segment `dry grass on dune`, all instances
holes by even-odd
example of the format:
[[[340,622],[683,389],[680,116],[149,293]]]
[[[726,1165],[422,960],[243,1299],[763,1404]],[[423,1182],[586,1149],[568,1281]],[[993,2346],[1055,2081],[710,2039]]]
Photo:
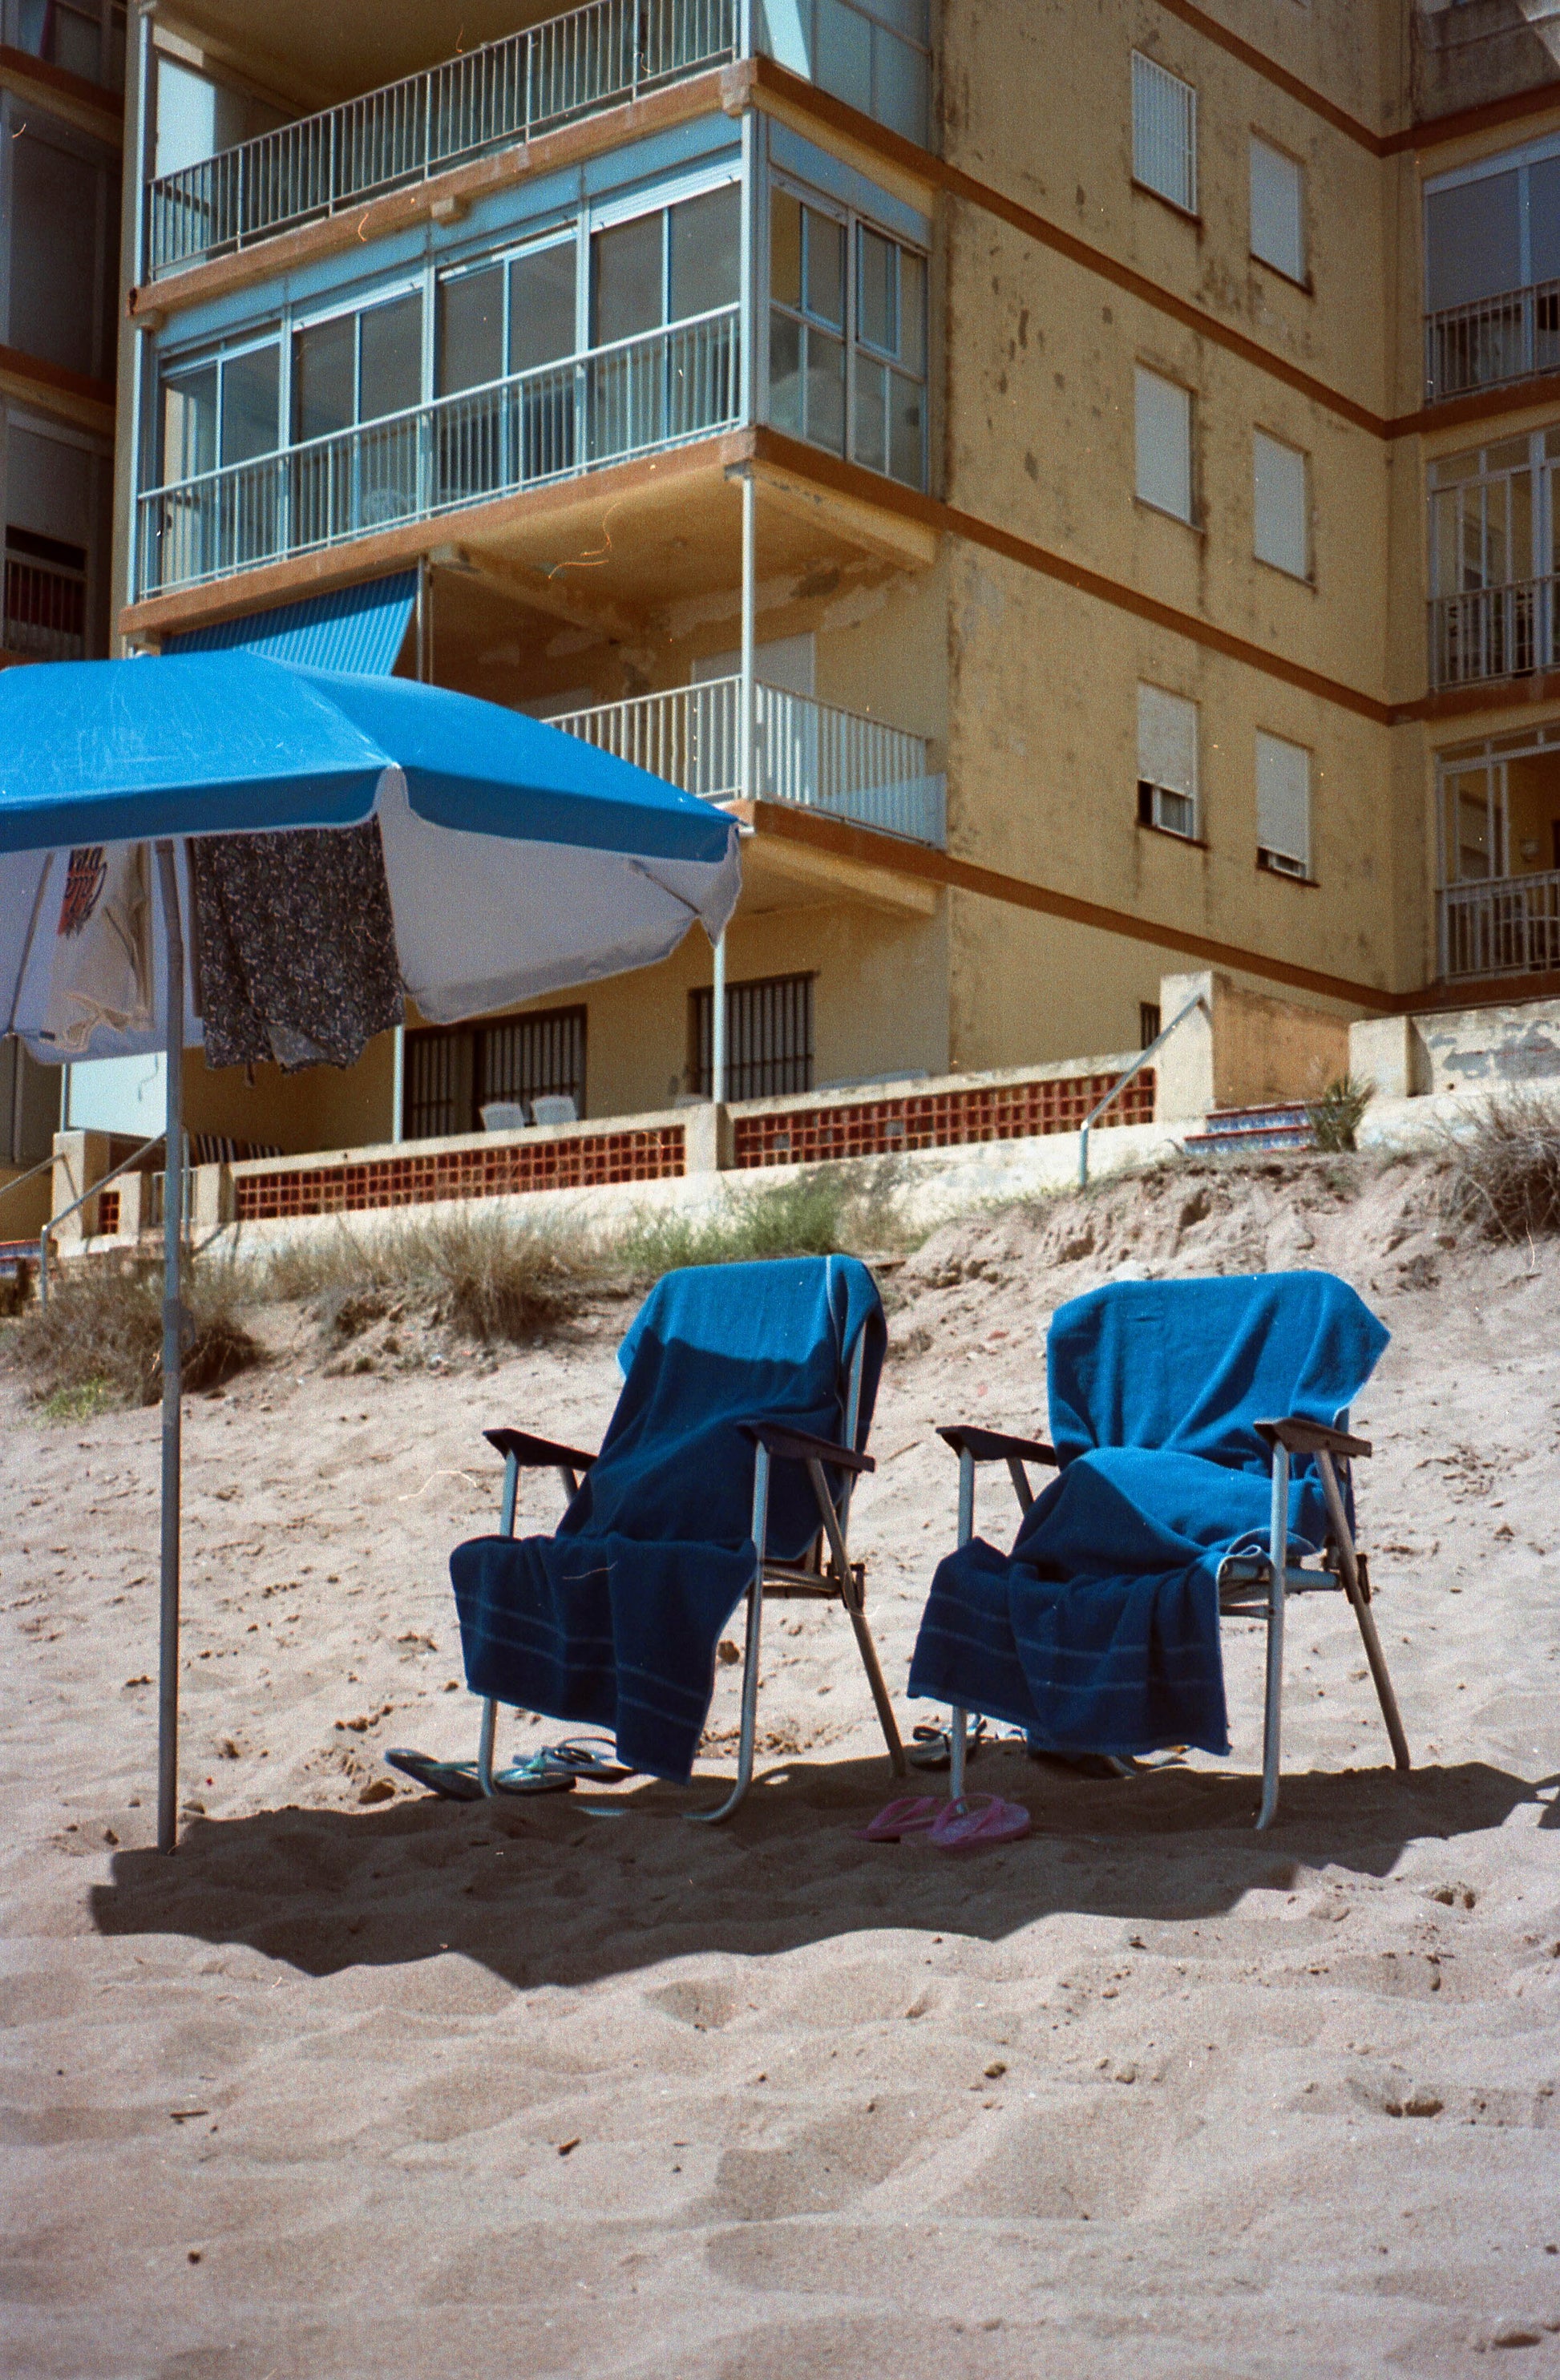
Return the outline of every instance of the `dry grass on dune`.
[[[1490,1100],[1463,1130],[1445,1136],[1449,1172],[1445,1202],[1451,1218],[1492,1238],[1517,1244],[1528,1238],[1560,1232],[1560,1103],[1518,1091]]]

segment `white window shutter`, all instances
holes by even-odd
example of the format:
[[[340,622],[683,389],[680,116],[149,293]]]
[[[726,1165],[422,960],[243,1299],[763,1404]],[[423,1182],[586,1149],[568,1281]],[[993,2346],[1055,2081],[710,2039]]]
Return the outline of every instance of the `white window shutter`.
[[[1259,431],[1253,437],[1254,552],[1257,558],[1302,579],[1309,574],[1309,500],[1306,455]]]
[[[1304,747],[1260,730],[1256,738],[1257,832],[1258,849],[1288,865],[1292,872],[1310,874],[1310,753]]]
[[[1198,710],[1195,703],[1152,685],[1140,683],[1138,689],[1139,784],[1152,789],[1141,815],[1147,822],[1195,839],[1198,833],[1197,780]]]
[[[1133,178],[1189,213],[1197,212],[1197,97],[1196,89],[1136,50],[1132,55]]]
[[[1152,685],[1140,684],[1138,690],[1139,720],[1139,779],[1195,801],[1197,783],[1197,704]]]
[[[1250,144],[1250,252],[1298,283],[1305,281],[1304,200],[1304,171],[1296,161],[1253,134]]]
[[[1145,502],[1188,522],[1191,517],[1191,399],[1189,391],[1140,366],[1136,373],[1136,450],[1137,494]]]

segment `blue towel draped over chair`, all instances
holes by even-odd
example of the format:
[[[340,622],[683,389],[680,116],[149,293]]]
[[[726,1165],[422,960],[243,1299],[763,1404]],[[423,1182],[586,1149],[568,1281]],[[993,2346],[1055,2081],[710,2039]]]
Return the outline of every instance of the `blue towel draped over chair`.
[[[1217,1568],[1232,1548],[1268,1542],[1272,1458],[1254,1423],[1295,1415],[1335,1425],[1371,1374],[1389,1335],[1348,1285],[1323,1272],[1249,1277],[1109,1285],[1060,1307],[1046,1342],[1050,1428],[1061,1472],[1027,1513],[1008,1556],[977,1537],[939,1565],[920,1625],[908,1691],[1009,1721],[1048,1748],[1127,1756],[1178,1742],[1222,1754],[1229,1750],[1219,1636]],[[1292,1552],[1317,1551],[1326,1534],[1325,1510],[1313,1459],[1296,1458],[1289,1498]]]
[[[866,1443],[886,1340],[881,1302],[870,1271],[855,1258],[834,1257],[690,1269],[665,1276],[648,1298],[618,1351],[625,1384],[597,1459],[553,1536],[479,1538],[459,1546],[450,1559],[469,1684],[476,1694],[560,1719],[613,1729],[623,1762],[679,1782],[688,1779],[709,1707],[718,1637],[756,1571],[751,1529],[755,1450],[738,1426],[761,1416],[842,1444],[847,1382],[859,1342],[865,1342],[856,1446]],[[772,1472],[767,1551],[779,1560],[800,1560],[819,1531],[818,1503],[802,1467],[781,1462]]]

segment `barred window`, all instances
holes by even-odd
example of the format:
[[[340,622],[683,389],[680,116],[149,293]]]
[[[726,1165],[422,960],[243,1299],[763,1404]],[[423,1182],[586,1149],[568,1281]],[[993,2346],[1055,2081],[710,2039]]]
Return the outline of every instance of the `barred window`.
[[[794,975],[726,985],[726,1099],[730,1100],[779,1096],[812,1089],[814,1062],[812,976]],[[712,1096],[713,994],[710,988],[701,988],[690,995],[690,1087],[705,1098]]]
[[[481,1109],[492,1102],[506,1102],[530,1109],[538,1098],[567,1097],[573,1100],[577,1116],[585,1112],[587,1009],[580,1005],[510,1018],[485,1026],[413,1030],[406,1036],[403,1111],[403,1137],[411,1140],[463,1134],[482,1129]]]
[[[1197,212],[1197,93],[1194,88],[1140,52],[1132,52],[1133,179],[1190,214]]]

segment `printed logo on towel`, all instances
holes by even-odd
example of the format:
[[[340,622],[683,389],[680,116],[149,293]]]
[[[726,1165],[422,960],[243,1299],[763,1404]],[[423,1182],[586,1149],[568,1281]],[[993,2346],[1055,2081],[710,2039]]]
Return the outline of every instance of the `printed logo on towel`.
[[[70,853],[56,933],[59,938],[73,939],[84,931],[92,919],[107,880],[108,867],[104,846],[75,848]]]

